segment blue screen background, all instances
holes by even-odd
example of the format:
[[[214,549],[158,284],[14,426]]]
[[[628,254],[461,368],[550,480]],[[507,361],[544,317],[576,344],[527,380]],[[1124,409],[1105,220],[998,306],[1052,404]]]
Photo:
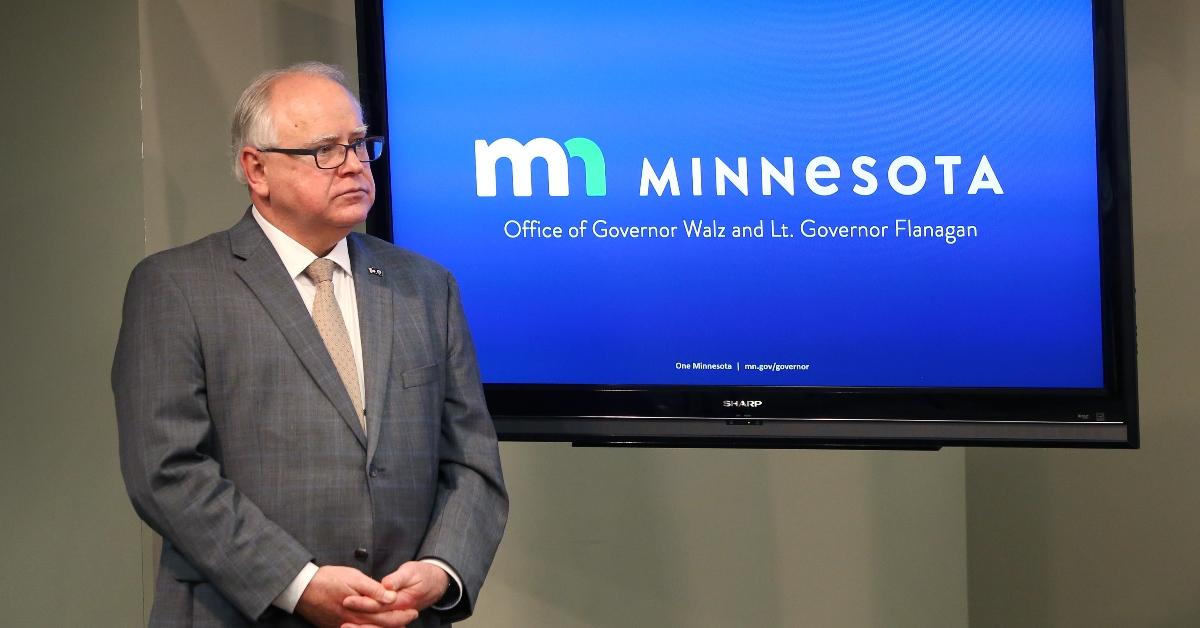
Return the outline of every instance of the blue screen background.
[[[485,383],[520,383],[1089,388],[1103,386],[1091,4],[1087,0],[780,2],[433,3],[384,2],[394,241],[444,263],[459,280]],[[512,239],[503,234],[506,221],[532,219],[566,228],[586,219],[617,225],[679,225],[684,219],[715,220],[727,226],[768,222],[890,225],[900,217],[921,224],[977,225],[979,236],[949,244],[938,238],[598,239]],[[534,161],[532,197],[513,197],[508,161],[499,162],[496,197],[476,196],[474,141],[547,137],[560,143],[581,135],[602,148],[607,171],[607,196],[585,196],[583,164],[571,158],[569,197],[549,197],[545,163]],[[915,196],[898,195],[887,183],[887,165],[903,154],[924,162],[929,183]],[[681,196],[638,196],[643,157],[659,171],[672,156],[679,175]],[[805,185],[804,168],[818,154],[835,158],[843,168],[837,195],[819,197]],[[786,155],[795,159],[795,194],[760,195],[758,161],[763,156],[780,168]],[[715,195],[714,156],[731,165],[748,158],[750,194]],[[879,191],[857,196],[850,164],[859,154],[875,157]],[[987,156],[1005,193],[965,193],[982,155]],[[952,195],[945,195],[936,155],[961,155]],[[691,157],[703,158],[703,196],[691,196]],[[755,370],[752,364],[808,364],[805,370]],[[683,369],[695,362],[736,365],[730,370]]]

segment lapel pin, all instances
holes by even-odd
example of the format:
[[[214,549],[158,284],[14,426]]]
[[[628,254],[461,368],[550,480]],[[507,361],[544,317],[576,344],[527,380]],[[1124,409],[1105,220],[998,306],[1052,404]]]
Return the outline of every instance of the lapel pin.
[[[380,269],[373,267],[369,267],[368,272],[373,275],[379,276],[383,276],[383,271]]]

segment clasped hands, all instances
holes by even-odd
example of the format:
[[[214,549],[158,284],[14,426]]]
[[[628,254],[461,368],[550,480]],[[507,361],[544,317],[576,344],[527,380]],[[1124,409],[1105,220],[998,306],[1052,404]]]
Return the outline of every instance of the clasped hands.
[[[449,586],[449,575],[438,566],[420,561],[411,561],[403,564],[394,572],[377,582],[356,568],[337,566],[322,566],[302,594],[294,612],[320,628],[402,628],[416,619],[419,612],[438,602]]]

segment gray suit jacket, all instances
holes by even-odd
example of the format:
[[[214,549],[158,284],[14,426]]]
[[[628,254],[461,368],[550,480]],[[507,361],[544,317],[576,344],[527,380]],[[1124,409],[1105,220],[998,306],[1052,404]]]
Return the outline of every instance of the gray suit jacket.
[[[494,429],[483,398],[475,357],[453,278],[436,263],[369,236],[352,232],[348,240],[362,334],[368,432],[364,435],[347,393],[298,291],[266,236],[248,213],[232,229],[144,259],[131,273],[112,376],[117,411],[122,472],[135,510],[165,539],[151,626],[303,626],[307,623],[270,605],[307,562],[357,567],[377,580],[410,559],[432,557],[448,562],[462,578],[464,601],[448,613],[426,612],[414,626],[435,626],[470,614],[506,523],[507,507]]]

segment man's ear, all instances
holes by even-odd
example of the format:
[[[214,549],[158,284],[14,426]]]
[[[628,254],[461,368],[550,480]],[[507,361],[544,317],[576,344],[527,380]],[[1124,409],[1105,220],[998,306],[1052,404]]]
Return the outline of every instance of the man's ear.
[[[239,162],[250,189],[256,194],[264,197],[269,196],[269,188],[266,176],[266,166],[263,153],[250,146],[243,146],[239,153]]]

